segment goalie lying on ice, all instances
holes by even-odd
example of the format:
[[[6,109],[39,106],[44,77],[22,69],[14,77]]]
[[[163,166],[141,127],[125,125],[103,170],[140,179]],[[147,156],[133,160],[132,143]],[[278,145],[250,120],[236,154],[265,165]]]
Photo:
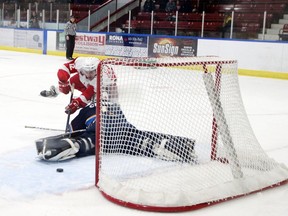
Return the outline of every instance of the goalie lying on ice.
[[[101,150],[103,154],[112,154],[133,155],[158,158],[163,160],[184,162],[187,163],[195,163],[197,158],[194,152],[194,148],[195,140],[183,137],[154,132],[140,130],[128,122],[120,107],[117,104],[107,103],[102,106],[102,129],[101,136],[102,142]],[[95,154],[95,106],[93,104],[82,109],[76,117],[71,123],[71,128],[74,132],[59,135],[36,140],[37,153],[40,159],[51,161],[59,161],[69,159],[75,157],[81,157]]]

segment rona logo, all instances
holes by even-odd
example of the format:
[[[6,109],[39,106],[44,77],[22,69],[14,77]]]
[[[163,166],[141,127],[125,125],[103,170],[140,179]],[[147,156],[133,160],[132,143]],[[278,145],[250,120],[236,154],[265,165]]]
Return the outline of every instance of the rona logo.
[[[114,35],[110,35],[109,38],[110,41],[121,41],[122,43],[123,39],[122,36]]]
[[[105,45],[105,37],[104,35],[100,36],[94,36],[90,35],[92,36],[84,35],[80,35],[76,37],[76,40],[79,42],[91,42],[95,43],[99,45]]]
[[[174,55],[178,55],[179,47],[177,46],[175,46],[169,43],[163,44],[154,43],[153,49],[153,53],[158,54],[163,54],[172,56]]]

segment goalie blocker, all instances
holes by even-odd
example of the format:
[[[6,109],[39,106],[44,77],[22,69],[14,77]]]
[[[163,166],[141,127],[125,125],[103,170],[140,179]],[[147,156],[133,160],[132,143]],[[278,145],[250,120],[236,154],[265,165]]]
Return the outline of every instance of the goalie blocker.
[[[143,156],[157,158],[163,160],[180,162],[193,164],[197,162],[197,158],[194,151],[195,140],[183,137],[154,132],[139,130],[134,126],[128,122],[120,107],[116,104],[106,103],[102,111],[104,115],[102,117],[104,137],[108,137],[103,144],[103,153],[121,154]],[[76,157],[82,157],[96,154],[95,153],[95,120],[90,126],[85,129],[69,133],[49,137],[36,140],[36,147],[39,158],[48,161],[60,161],[70,159]],[[87,106],[80,111],[79,116],[86,112],[91,112],[91,108],[95,112],[95,106]],[[111,128],[111,124],[117,124],[117,130]],[[120,144],[123,147],[119,148]]]

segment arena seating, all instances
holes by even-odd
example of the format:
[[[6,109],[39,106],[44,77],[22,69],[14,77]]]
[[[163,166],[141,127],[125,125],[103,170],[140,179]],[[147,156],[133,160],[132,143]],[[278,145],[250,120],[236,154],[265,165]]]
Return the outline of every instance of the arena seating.
[[[256,2],[251,3],[247,3],[229,4],[210,4],[206,6],[206,12],[213,12],[217,11],[221,13],[236,11],[235,12],[257,13],[266,11],[271,13],[283,13],[287,7],[287,1],[285,5],[285,3],[271,3],[271,0],[270,3],[254,3]]]
[[[98,4],[70,4],[70,8],[69,8],[69,4],[61,3],[53,3],[52,8],[53,8],[52,15],[52,20],[50,20],[50,6],[47,2],[47,4],[41,2],[39,3],[38,4],[38,13],[41,13],[43,9],[44,11],[45,9],[45,18],[51,22],[55,22],[56,20],[56,12],[58,9],[60,13],[59,20],[61,22],[65,22],[68,20],[70,12],[68,9],[72,10],[72,14],[76,16],[77,19],[81,19],[86,17],[87,15],[88,17],[88,12],[90,9],[91,13],[101,6]],[[29,7],[27,2],[20,2],[19,4],[19,8],[23,9],[21,12],[20,16],[20,20],[23,21],[27,20],[27,11],[25,8]],[[12,14],[14,14],[15,8],[15,4],[10,3],[6,3],[5,6],[5,10]],[[32,4],[32,11],[36,11],[36,9],[35,4]]]
[[[202,21],[202,13],[178,13],[178,20],[181,21]],[[153,19],[155,20],[162,21],[166,20],[173,19],[173,15],[175,20],[176,16],[175,13],[158,12],[154,12],[153,15]],[[205,16],[205,21],[212,21],[219,22],[223,22],[224,16],[224,14],[222,13],[206,13]],[[139,12],[136,17],[137,20],[151,20],[151,13],[147,12]]]
[[[177,24],[177,29],[180,30],[188,30],[193,31],[200,32],[202,28],[202,22],[198,21],[178,21]],[[144,30],[150,30],[151,28],[151,21],[149,20],[132,20],[130,25],[131,28],[139,31]],[[175,28],[176,22],[174,21],[154,21],[153,24],[153,28],[159,30],[174,30]],[[204,25],[204,31],[217,31],[221,27],[222,23],[218,22],[205,22]],[[128,28],[129,22],[130,21],[126,21],[125,27]]]
[[[72,11],[76,11],[78,12],[83,11],[88,12],[90,10],[91,12],[96,10],[100,5],[96,4],[71,4],[70,8],[71,8]]]
[[[264,15],[264,11],[266,11],[266,28],[270,28],[272,23],[278,23],[278,21],[288,9],[288,0],[243,0],[223,1],[211,0],[203,7],[199,8],[198,12],[188,13],[178,12],[178,30],[182,31],[184,35],[188,35],[192,32],[195,35],[199,35],[202,25],[203,15],[201,9],[205,9],[204,26],[204,32],[215,32],[220,35],[219,29],[221,28],[224,18],[225,13],[234,11],[234,15],[233,32],[246,33],[248,32],[256,34],[260,32],[263,26]],[[87,16],[89,10],[92,12],[97,9],[101,5],[89,4],[70,4],[70,8],[68,9],[66,4],[53,3],[53,11],[51,16],[49,8],[44,8],[44,4],[39,3],[38,10],[45,9],[45,18],[51,22],[56,21],[56,10],[60,10],[60,22],[66,22],[69,17],[70,12],[69,9],[71,9],[73,14],[79,20]],[[153,14],[153,27],[158,30],[164,29],[173,33],[176,23],[176,18],[175,13],[167,13],[156,9]],[[132,15],[137,19],[132,21],[131,25],[133,29],[137,30],[137,33],[142,33],[141,30],[150,31],[151,27],[151,13],[147,12],[139,12],[139,10]],[[26,10],[21,10],[21,21],[25,21],[27,18]],[[10,10],[9,6],[11,6],[11,12],[15,10],[14,4],[8,4],[5,8]],[[192,4],[196,4],[198,0],[189,0]],[[120,23],[122,24],[127,18],[123,17]],[[128,21],[125,22],[126,29],[128,25]],[[23,6],[21,2],[21,8],[26,8]],[[230,2],[225,4],[222,2]]]
[[[234,15],[233,32],[244,33],[250,33],[256,36],[261,30],[263,26],[264,16],[264,11],[266,11],[266,28],[270,28],[272,23],[276,23],[283,16],[284,12],[288,10],[288,4],[287,0],[236,0],[229,4],[218,4],[212,2],[219,2],[214,0],[205,6],[204,28],[204,32],[214,31],[218,32],[223,22],[225,13],[234,11]],[[202,21],[202,11],[197,13],[178,13],[178,29],[181,30],[181,29],[189,31],[201,31]],[[176,17],[175,13],[168,13],[155,10],[153,13],[153,21],[156,22],[157,29],[168,29],[175,30],[175,25]],[[151,22],[151,13],[147,12],[140,12],[135,16],[137,20],[145,21]],[[141,30],[139,26],[135,26],[136,29]],[[150,24],[148,26],[147,28],[152,29]],[[156,28],[155,25],[152,26]]]

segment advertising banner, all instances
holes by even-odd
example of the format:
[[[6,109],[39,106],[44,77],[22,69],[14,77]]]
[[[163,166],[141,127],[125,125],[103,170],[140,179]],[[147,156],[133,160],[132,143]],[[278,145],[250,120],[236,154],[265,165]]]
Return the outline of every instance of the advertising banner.
[[[56,50],[65,51],[66,47],[65,49],[66,45],[65,36],[64,32],[57,32],[56,35]]]
[[[148,55],[148,50],[147,46],[148,44],[148,36],[124,35],[109,34],[106,38],[106,44],[105,55],[113,56],[128,57],[147,57]]]
[[[0,36],[1,34],[0,41],[0,45],[3,46],[9,46],[13,47],[14,45],[14,29],[4,28],[0,28]]]
[[[97,55],[104,55],[105,53],[105,46],[106,36],[105,34],[81,33],[77,33],[77,35],[75,41],[75,47],[74,52]],[[63,32],[57,32],[56,49],[64,51],[65,49],[65,36]]]
[[[42,50],[43,46],[43,31],[31,30],[25,31],[27,30],[19,30],[15,29],[14,32],[14,46],[17,47],[21,47],[35,49]]]
[[[197,39],[181,38],[173,38],[149,37],[149,41],[148,56],[151,57],[170,57],[174,56],[185,57],[192,57],[197,55]]]
[[[100,55],[104,55],[105,53],[105,41],[106,35],[104,34],[81,33],[77,33],[75,47],[75,52],[90,54]]]

